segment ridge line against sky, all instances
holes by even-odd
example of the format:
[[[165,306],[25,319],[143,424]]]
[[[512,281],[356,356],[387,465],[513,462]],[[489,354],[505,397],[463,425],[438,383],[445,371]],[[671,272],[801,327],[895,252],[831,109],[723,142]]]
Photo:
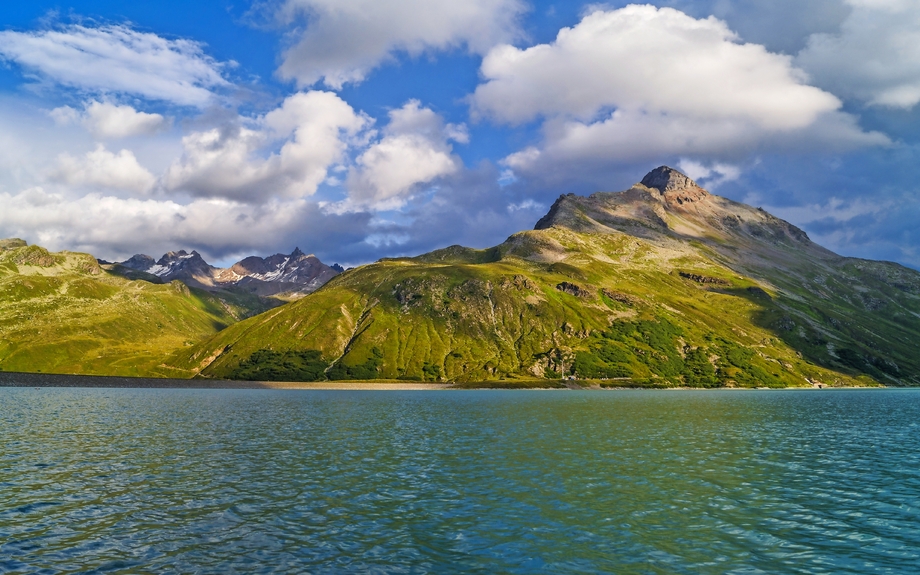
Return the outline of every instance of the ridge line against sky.
[[[387,256],[412,255],[457,243],[474,247],[494,246],[516,231],[530,228],[560,193],[625,190],[656,165],[674,165],[717,194],[765,208],[806,230],[814,240],[844,255],[891,260],[920,269],[920,31],[920,0],[676,0],[651,4],[526,2],[522,0],[265,0],[232,7],[220,2],[181,3],[173,0],[137,6],[111,0],[76,0],[67,4],[39,1],[0,7],[0,235],[117,260],[135,254],[194,248],[220,265],[250,254],[286,253],[296,244],[326,260],[352,265]]]

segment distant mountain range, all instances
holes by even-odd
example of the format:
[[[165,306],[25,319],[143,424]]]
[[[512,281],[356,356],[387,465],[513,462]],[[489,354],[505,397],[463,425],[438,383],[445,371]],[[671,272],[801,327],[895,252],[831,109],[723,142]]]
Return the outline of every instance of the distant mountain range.
[[[158,261],[145,254],[138,254],[116,265],[154,276],[165,282],[179,280],[190,286],[209,291],[237,288],[262,297],[280,294],[296,297],[313,292],[343,270],[339,265],[329,266],[321,262],[316,256],[304,254],[298,247],[290,255],[276,254],[265,258],[250,256],[225,269],[211,266],[194,250],[189,253],[183,250],[165,253]]]
[[[79,373],[105,375],[189,377],[190,371],[170,369],[163,361],[173,352],[195,343],[236,322],[312,292],[340,271],[296,250],[288,256],[278,254],[269,258],[249,257],[225,270],[208,265],[197,252],[170,252],[157,261],[139,254],[124,262],[112,264],[82,253],[66,252],[54,253],[19,239],[0,240],[0,370],[54,373]]]

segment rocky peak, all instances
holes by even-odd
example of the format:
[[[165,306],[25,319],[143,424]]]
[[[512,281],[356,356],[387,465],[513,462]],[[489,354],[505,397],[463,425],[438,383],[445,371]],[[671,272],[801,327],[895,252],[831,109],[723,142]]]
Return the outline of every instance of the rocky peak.
[[[660,194],[660,198],[667,206],[680,210],[686,208],[685,204],[692,204],[711,195],[690,178],[684,174],[667,166],[660,166],[647,174],[639,184],[647,188],[657,190]]]
[[[585,199],[572,193],[560,195],[553,204],[550,209],[536,224],[534,230],[546,229],[556,225],[564,225],[567,220],[568,213],[573,205]]]
[[[667,166],[661,166],[651,171],[639,182],[646,187],[656,189],[663,194],[667,192],[699,187],[693,180],[684,174],[674,169]]]
[[[143,254],[136,254],[127,260],[119,263],[123,266],[140,271],[146,271],[155,265],[156,265],[156,260],[150,256]]]
[[[194,250],[190,253],[180,249],[177,253],[172,251],[166,253],[157,263],[160,265],[168,265],[171,263],[183,260],[187,260],[196,262],[200,261],[204,261],[198,252]]]

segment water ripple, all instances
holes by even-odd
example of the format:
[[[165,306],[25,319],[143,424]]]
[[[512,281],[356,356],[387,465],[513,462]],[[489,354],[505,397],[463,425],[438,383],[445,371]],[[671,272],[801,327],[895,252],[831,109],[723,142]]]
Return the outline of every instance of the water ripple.
[[[0,573],[435,573],[904,573],[920,565],[920,392],[908,390],[800,392],[331,392],[315,391],[1,388],[0,405]]]

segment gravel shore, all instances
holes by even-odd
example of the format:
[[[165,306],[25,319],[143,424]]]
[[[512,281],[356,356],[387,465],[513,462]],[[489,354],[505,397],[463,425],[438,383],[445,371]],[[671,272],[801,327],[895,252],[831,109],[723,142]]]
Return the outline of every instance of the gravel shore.
[[[0,371],[0,387],[85,387],[108,388],[176,388],[199,389],[301,389],[350,390],[429,390],[446,388],[449,384],[345,382],[266,382],[219,380],[139,378],[107,376],[74,375],[4,372]]]

